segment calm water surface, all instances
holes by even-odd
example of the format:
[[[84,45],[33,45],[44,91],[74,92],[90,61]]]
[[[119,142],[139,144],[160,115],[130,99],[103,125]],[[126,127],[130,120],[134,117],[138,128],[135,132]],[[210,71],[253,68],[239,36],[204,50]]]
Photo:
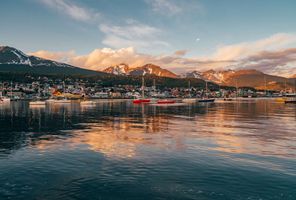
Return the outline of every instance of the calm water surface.
[[[187,199],[212,200],[296,200],[296,106],[280,104],[265,100],[239,102],[219,102],[207,105],[190,105],[174,107],[137,106],[128,101],[99,101],[95,107],[83,107],[78,104],[29,108],[28,102],[14,102],[9,105],[0,105],[0,199],[107,199]]]

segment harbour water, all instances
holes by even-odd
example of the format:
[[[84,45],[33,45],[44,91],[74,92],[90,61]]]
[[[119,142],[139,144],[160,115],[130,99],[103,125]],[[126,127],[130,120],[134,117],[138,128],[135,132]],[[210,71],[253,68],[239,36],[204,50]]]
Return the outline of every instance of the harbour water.
[[[147,105],[133,105],[131,101],[113,101],[99,100],[95,106],[82,106],[77,103],[66,105],[55,105],[43,107],[29,107],[28,102],[13,102],[9,104],[0,105],[0,199],[95,199],[114,200],[133,199],[189,199],[212,200],[296,200],[296,106],[277,103],[271,100],[258,100],[234,102],[219,102],[211,104],[191,104],[174,107],[158,107]]]

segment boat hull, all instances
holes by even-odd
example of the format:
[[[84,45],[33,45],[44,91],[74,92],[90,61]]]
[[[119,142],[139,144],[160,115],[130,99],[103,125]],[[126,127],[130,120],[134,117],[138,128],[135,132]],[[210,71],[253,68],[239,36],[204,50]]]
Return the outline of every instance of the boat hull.
[[[150,103],[151,100],[149,99],[137,99],[132,101],[134,102],[132,103],[136,104],[149,103]]]
[[[210,103],[215,101],[215,99],[201,99],[197,101],[200,103]]]

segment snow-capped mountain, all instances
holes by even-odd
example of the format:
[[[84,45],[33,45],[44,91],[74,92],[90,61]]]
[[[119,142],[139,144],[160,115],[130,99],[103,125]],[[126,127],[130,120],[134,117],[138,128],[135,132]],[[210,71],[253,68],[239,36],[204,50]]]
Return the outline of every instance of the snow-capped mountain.
[[[177,78],[178,76],[172,72],[168,70],[164,69],[159,66],[151,64],[146,64],[144,66],[132,69],[129,74],[132,75],[155,75],[160,77],[164,77]]]
[[[292,86],[292,80],[284,77],[269,75],[257,70],[249,69],[251,70],[228,70],[220,71],[210,70],[203,72],[199,72],[195,71],[186,73],[186,78],[196,78],[201,79],[213,82],[222,85],[230,86],[249,87],[253,87],[259,89],[264,89],[266,84],[267,89],[272,89],[279,90],[284,88],[286,82],[288,86]]]
[[[188,72],[184,73],[186,74],[181,74],[181,78],[193,78],[200,79],[204,79],[203,74],[204,73],[194,70],[196,71]]]
[[[224,84],[225,82],[228,78],[236,73],[236,71],[232,70],[221,71],[209,70],[202,73],[202,75],[203,79],[206,80],[214,82],[220,84]]]
[[[0,71],[5,72],[15,72],[47,74],[60,74],[69,75],[67,74],[75,75],[73,74],[82,75],[90,75],[101,74],[97,72],[76,67],[67,64],[49,60],[27,55],[21,51],[15,48],[6,46],[0,46]]]
[[[129,71],[130,70],[128,65],[123,63],[121,63],[121,64],[109,67],[104,70],[104,72],[105,72],[117,75],[128,75]]]
[[[164,69],[159,66],[151,64],[147,64],[143,66],[134,68],[130,68],[128,65],[124,64],[119,64],[121,65],[112,66],[105,69],[104,72],[110,73],[118,75],[132,75],[136,76],[153,75],[161,77],[164,77],[177,78],[178,76],[172,72],[168,70]]]

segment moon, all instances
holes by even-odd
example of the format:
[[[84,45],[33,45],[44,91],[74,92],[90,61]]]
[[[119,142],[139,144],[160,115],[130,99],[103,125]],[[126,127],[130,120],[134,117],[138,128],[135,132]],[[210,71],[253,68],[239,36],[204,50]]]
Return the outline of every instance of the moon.
[[[196,42],[199,42],[200,40],[200,38],[196,38]]]

